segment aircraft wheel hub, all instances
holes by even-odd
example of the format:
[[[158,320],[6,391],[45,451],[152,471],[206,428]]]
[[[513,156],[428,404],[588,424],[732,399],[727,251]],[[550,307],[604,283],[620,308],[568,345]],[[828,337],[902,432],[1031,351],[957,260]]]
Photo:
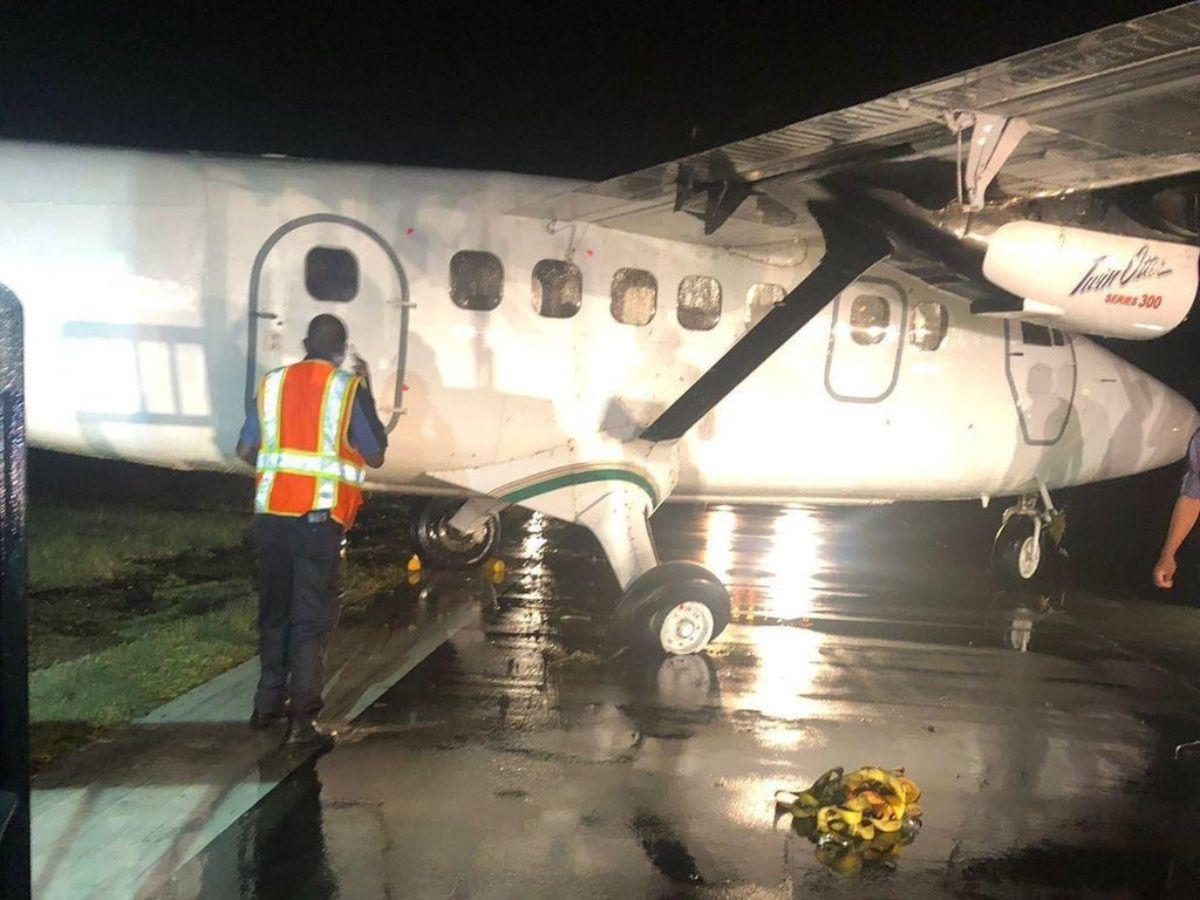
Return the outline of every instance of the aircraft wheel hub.
[[[1021,577],[1025,579],[1031,579],[1036,573],[1040,563],[1040,549],[1039,542],[1036,536],[1031,535],[1022,542],[1018,557],[1018,570]]]
[[[411,518],[412,537],[422,558],[436,568],[467,569],[480,564],[494,551],[500,536],[500,519],[494,515],[487,516],[472,532],[461,531],[450,524],[462,504],[462,500],[455,498],[430,498],[417,507]]]
[[[678,604],[668,611],[659,630],[659,638],[663,651],[673,655],[683,655],[697,652],[708,644],[712,636],[715,624],[712,613],[707,604],[691,601]]]
[[[460,531],[449,524],[449,516],[440,519],[434,530],[434,537],[442,546],[454,553],[469,553],[490,539],[489,526],[486,524],[474,533]]]

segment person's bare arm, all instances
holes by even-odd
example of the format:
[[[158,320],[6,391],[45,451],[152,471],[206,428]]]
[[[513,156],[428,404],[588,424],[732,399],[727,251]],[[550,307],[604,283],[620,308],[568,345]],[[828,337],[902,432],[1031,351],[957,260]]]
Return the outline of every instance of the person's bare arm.
[[[1175,504],[1167,534],[1158,562],[1153,570],[1153,579],[1156,586],[1165,589],[1173,587],[1175,573],[1177,569],[1176,556],[1177,551],[1194,527],[1200,515],[1200,500],[1182,494]]]

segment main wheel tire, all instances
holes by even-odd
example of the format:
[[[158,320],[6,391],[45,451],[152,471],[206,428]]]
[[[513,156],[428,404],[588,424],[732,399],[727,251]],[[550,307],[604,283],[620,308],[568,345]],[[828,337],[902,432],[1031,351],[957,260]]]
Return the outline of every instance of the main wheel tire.
[[[1014,588],[1035,588],[1039,586],[1047,568],[1051,553],[1048,537],[1043,528],[1039,539],[1034,521],[1026,515],[1013,515],[1001,528],[996,537],[993,547],[992,563],[995,576],[1001,584]]]
[[[619,638],[633,645],[672,655],[684,655],[698,652],[723,631],[730,619],[731,606],[729,593],[716,577],[698,564],[680,561],[662,564],[644,573],[629,586],[613,615],[612,630]]]
[[[431,498],[422,502],[414,512],[411,522],[412,537],[421,558],[436,567],[447,569],[469,569],[479,565],[492,555],[500,541],[501,531],[499,518],[494,515],[489,516],[478,534],[465,534],[450,526],[449,522],[463,505],[462,499],[446,498]]]

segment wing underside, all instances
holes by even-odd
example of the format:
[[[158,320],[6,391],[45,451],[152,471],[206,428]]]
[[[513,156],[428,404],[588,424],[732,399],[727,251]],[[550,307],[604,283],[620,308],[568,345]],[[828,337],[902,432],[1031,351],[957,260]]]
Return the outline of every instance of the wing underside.
[[[560,221],[581,221],[625,231],[721,247],[754,247],[786,260],[800,262],[816,231],[805,209],[809,186],[833,174],[891,167],[915,192],[931,190],[923,181],[938,180],[932,188],[954,196],[956,166],[963,150],[946,119],[963,110],[1022,119],[1030,128],[995,180],[994,195],[1005,199],[1055,196],[1174,176],[1200,170],[1200,3],[1189,3],[844,109],[823,114],[794,125],[541,200],[512,211],[520,215]],[[710,229],[714,210],[724,216],[720,229]],[[744,186],[745,199],[728,192],[729,185]]]

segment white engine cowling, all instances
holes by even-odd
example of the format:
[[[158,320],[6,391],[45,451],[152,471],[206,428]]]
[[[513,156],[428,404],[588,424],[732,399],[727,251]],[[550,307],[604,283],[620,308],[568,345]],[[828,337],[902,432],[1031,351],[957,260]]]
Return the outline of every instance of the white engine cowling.
[[[1161,336],[1184,320],[1195,301],[1200,280],[1200,248],[1183,244],[1143,239],[1039,222],[1021,221],[1004,224],[991,235],[983,264],[983,274],[990,282],[1025,300],[1023,309],[1008,314],[1016,317],[1045,321],[1068,330],[1105,336],[1143,340]]]

